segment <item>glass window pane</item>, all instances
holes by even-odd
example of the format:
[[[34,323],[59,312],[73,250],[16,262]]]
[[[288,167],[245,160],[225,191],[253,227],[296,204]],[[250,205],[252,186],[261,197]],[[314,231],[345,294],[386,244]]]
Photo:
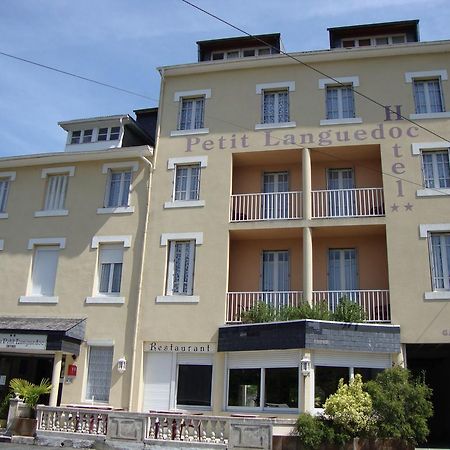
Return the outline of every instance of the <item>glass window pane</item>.
[[[265,369],[265,407],[291,408],[298,408],[298,368],[271,368],[269,369]]]
[[[211,406],[212,367],[212,365],[178,365],[178,372],[177,395],[177,405],[204,406]]]
[[[395,44],[404,43],[405,41],[405,36],[403,35],[399,36],[392,36],[392,43]]]
[[[83,137],[83,143],[90,143],[92,141],[92,137],[93,131],[92,129],[87,129],[89,130],[84,130]]]
[[[113,271],[113,276],[111,290],[112,293],[119,293],[120,291],[121,283],[122,267],[122,263],[116,263],[112,266],[114,266]]]
[[[383,369],[375,368],[356,368],[355,366],[354,370],[354,374],[360,374],[362,377],[363,382],[366,382],[375,379],[377,375],[383,371]]]
[[[256,407],[260,407],[260,391],[261,369],[229,369],[228,405],[231,406]]]
[[[115,140],[119,139],[120,131],[120,127],[112,127],[111,130],[110,136],[110,140]]]
[[[98,141],[106,141],[107,139],[108,128],[100,128],[99,130],[98,137]]]
[[[112,264],[108,263],[105,263],[101,264],[101,270],[99,288],[99,292],[102,293],[107,293],[109,290],[109,284],[111,268]]]
[[[81,131],[73,131],[72,133],[71,140],[71,144],[79,144],[80,142]]]
[[[5,179],[1,180],[0,178],[0,212],[5,212],[6,210],[7,199],[8,193],[9,184],[9,180]]]
[[[93,401],[108,402],[111,382],[112,365],[113,357],[113,347],[93,347],[91,346],[89,350],[89,357],[87,383],[86,394],[86,399]]]
[[[315,392],[314,396],[315,400],[315,407],[319,408],[323,407],[326,399],[337,390],[339,381],[342,378],[346,384],[349,380],[349,369],[345,367],[317,366],[315,368]]]

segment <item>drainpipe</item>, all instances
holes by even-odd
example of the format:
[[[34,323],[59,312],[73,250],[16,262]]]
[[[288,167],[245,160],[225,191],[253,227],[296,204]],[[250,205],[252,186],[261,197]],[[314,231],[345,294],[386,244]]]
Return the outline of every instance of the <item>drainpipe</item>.
[[[137,351],[140,321],[140,313],[142,298],[142,289],[144,273],[144,269],[146,246],[149,217],[150,202],[151,188],[152,174],[156,166],[156,158],[158,153],[160,130],[160,119],[162,115],[162,103],[164,84],[164,69],[159,69],[161,78],[160,95],[159,99],[157,123],[155,138],[155,145],[153,159],[154,163],[153,164],[146,158],[142,156],[142,160],[148,164],[150,168],[149,182],[147,192],[147,201],[145,215],[145,220],[141,258],[141,264],[139,277],[138,296],[136,309],[135,328],[133,339],[130,390],[128,410],[132,411],[133,396],[133,392],[135,384]]]
[[[146,246],[149,217],[150,196],[153,165],[145,156],[141,156],[142,161],[149,167],[149,176],[147,190],[147,194],[145,212],[145,217],[142,241],[142,246],[138,289],[137,298],[135,322],[135,327],[133,337],[131,370],[130,391],[128,409],[131,412],[135,375],[136,371],[135,368],[137,351],[138,331],[140,320],[140,314],[142,295],[142,289],[144,273],[144,267]]]

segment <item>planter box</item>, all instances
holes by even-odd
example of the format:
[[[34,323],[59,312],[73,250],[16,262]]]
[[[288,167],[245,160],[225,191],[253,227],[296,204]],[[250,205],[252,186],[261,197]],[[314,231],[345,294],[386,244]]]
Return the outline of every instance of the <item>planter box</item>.
[[[29,436],[34,437],[36,433],[37,423],[37,419],[23,418],[19,417],[19,418],[14,419],[12,430],[13,435],[25,436]]]

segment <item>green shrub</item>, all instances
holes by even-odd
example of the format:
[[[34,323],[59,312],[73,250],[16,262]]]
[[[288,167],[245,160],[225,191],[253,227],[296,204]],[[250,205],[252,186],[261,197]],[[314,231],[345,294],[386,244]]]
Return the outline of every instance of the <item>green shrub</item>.
[[[12,392],[13,392],[21,398],[21,400],[34,410],[35,410],[37,404],[41,395],[50,394],[52,386],[50,382],[47,378],[42,379],[39,385],[37,385],[26,380],[18,378],[15,378],[10,381],[10,388]]]
[[[381,372],[376,379],[365,384],[365,389],[371,396],[377,420],[377,436],[384,438],[395,438],[407,441],[414,445],[425,442],[429,433],[428,420],[433,414],[433,408],[430,400],[432,393],[431,389],[426,385],[423,379],[414,379],[409,371],[400,367],[396,367]]]
[[[315,450],[319,448],[322,443],[332,440],[330,436],[331,428],[325,424],[321,417],[313,416],[307,413],[302,413],[298,418],[296,424],[296,430],[300,441],[305,450]]]
[[[255,306],[247,310],[243,310],[241,314],[241,319],[242,323],[255,323],[272,322],[277,320],[277,312],[274,307],[263,302],[258,302]]]
[[[344,297],[345,298],[340,299],[338,304],[333,315],[333,320],[342,322],[346,322],[357,323],[362,322],[366,320],[366,315],[364,310],[359,304]]]
[[[348,384],[344,383],[343,379],[340,380],[338,390],[327,399],[324,405],[324,413],[337,427],[346,433],[351,437],[355,437],[370,434],[373,429],[374,422],[371,396],[363,390],[363,384],[361,375],[357,374],[353,380]]]

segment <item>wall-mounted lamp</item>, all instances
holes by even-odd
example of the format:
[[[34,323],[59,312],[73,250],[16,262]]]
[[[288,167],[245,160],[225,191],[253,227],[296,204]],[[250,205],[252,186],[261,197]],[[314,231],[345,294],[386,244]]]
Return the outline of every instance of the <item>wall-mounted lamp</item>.
[[[311,369],[311,361],[308,356],[304,356],[301,360],[300,362],[301,364],[301,371],[302,375],[306,377],[310,375]]]
[[[123,373],[126,371],[127,363],[126,358],[124,357],[122,357],[118,360],[117,365],[117,369],[119,373]]]

